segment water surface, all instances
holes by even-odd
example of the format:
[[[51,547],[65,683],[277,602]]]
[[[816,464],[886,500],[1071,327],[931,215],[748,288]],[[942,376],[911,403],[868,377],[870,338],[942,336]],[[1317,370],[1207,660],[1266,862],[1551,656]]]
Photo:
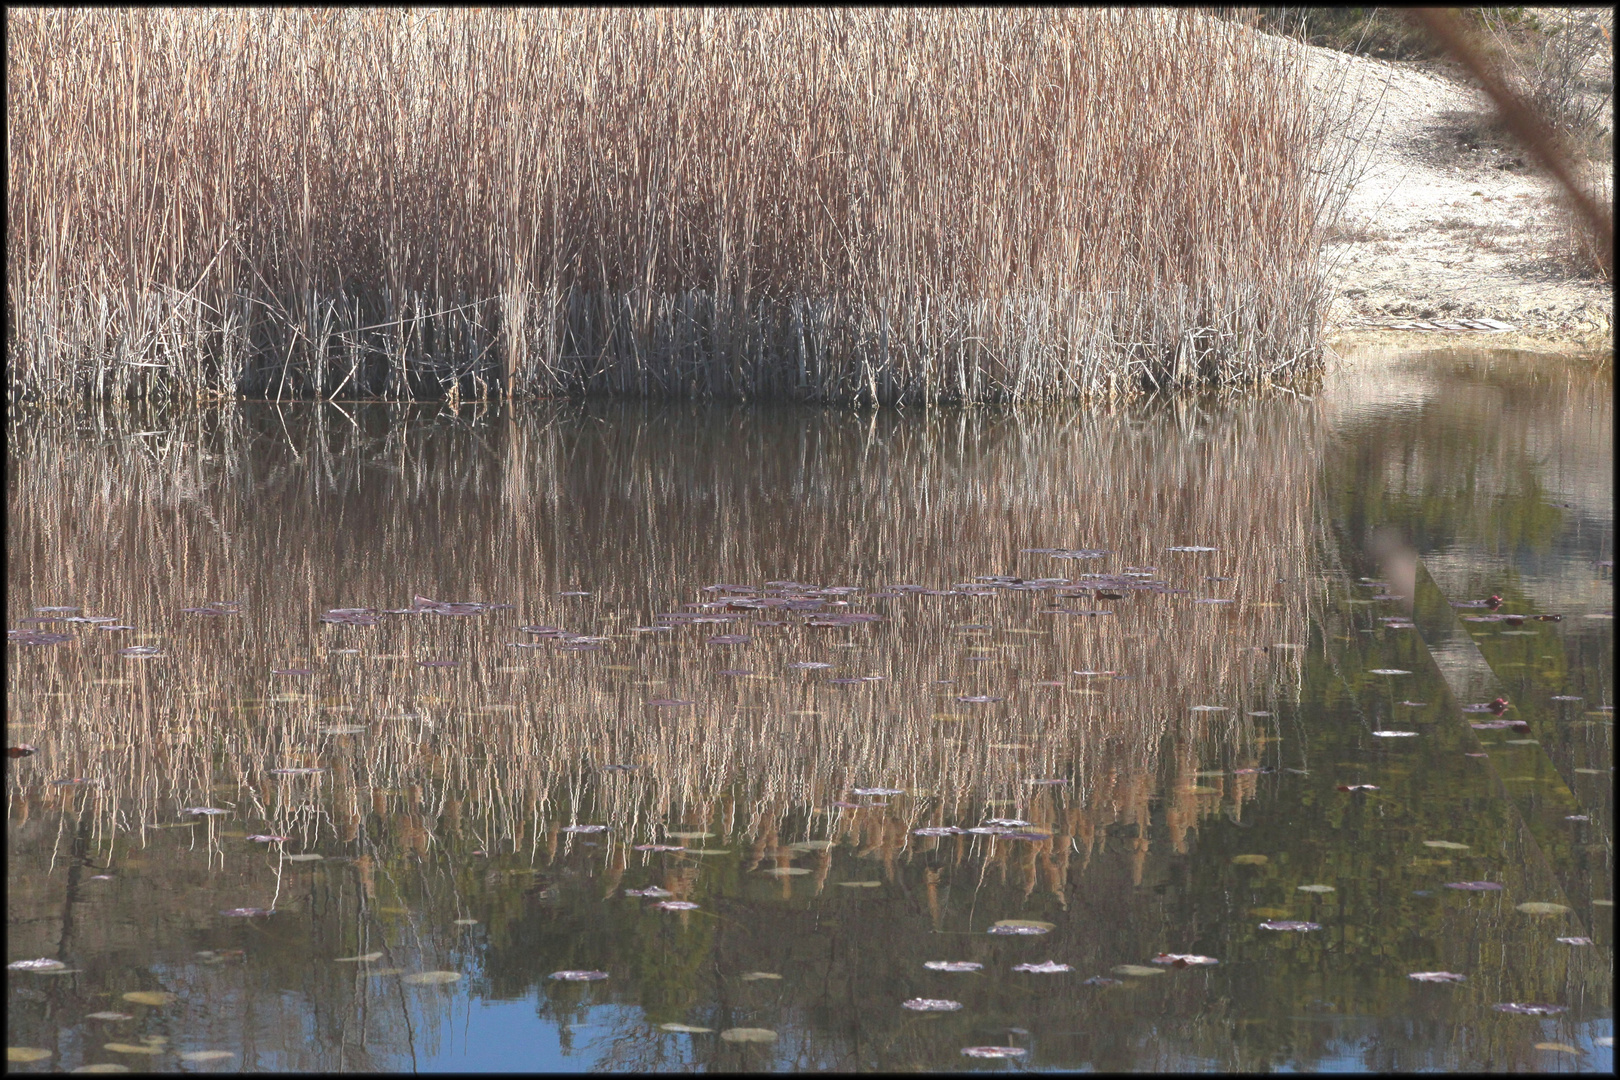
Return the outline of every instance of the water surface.
[[[8,643],[7,745],[38,749],[8,762],[8,961],[54,959],[60,969],[8,971],[8,1045],[51,1051],[33,1070],[117,1062],[139,1069],[1003,1069],[963,1048],[1008,1047],[1032,1068],[1608,1070],[1612,1029],[1612,409],[1609,377],[1521,353],[1361,356],[1316,394],[1059,409],[881,412],[557,404],[540,409],[240,405],[220,412],[14,417],[8,462],[8,627],[67,640]],[[1416,561],[1388,557],[1374,537],[1410,545]],[[938,1013],[902,1007],[917,998],[961,1004]],[[1502,696],[1501,713],[1463,710]]]

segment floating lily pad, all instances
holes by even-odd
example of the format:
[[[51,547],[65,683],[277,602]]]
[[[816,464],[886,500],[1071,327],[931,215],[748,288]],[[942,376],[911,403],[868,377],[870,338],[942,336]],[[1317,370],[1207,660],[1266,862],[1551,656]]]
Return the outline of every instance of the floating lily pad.
[[[234,1052],[222,1050],[198,1050],[179,1053],[180,1060],[191,1062],[202,1062],[222,1060],[237,1057]]]
[[[1231,861],[1234,865],[1266,865],[1269,861],[1269,857],[1263,854],[1240,854],[1232,858]]]
[[[610,975],[606,972],[591,970],[565,970],[551,973],[550,978],[561,981],[598,981],[607,979]]]
[[[1496,1011],[1521,1015],[1542,1016],[1555,1015],[1568,1011],[1566,1006],[1554,1004],[1528,1003],[1498,1003],[1491,1007]]]
[[[1389,738],[1410,737],[1417,736],[1419,733],[1415,731],[1391,730],[1380,730],[1371,732],[1374,737]]]
[[[783,976],[777,973],[773,973],[760,971],[756,971],[743,974],[739,976],[740,981],[748,982],[766,980],[779,981],[783,979]]]
[[[1465,850],[1469,849],[1470,845],[1451,841],[1441,840],[1426,840],[1421,842],[1428,847],[1446,850]]]
[[[304,853],[300,854],[284,856],[288,862],[307,862],[320,861],[324,859],[323,855],[316,853]]]
[[[667,1032],[676,1033],[701,1034],[713,1033],[715,1029],[672,1022],[659,1025],[660,1029]]]
[[[1330,893],[1336,891],[1336,887],[1330,885],[1320,884],[1308,884],[1297,887],[1298,891],[1320,894]]]
[[[1535,916],[1548,916],[1565,914],[1572,910],[1568,907],[1557,903],[1541,902],[1527,902],[1516,905],[1516,910],[1522,913]]]
[[[1593,939],[1583,936],[1573,936],[1571,937],[1559,937],[1555,939],[1557,942],[1574,946],[1589,946],[1594,944]]]
[[[1307,932],[1321,929],[1320,925],[1310,921],[1266,921],[1259,924],[1261,929],[1273,931],[1292,931]]]
[[[841,887],[850,888],[876,888],[881,886],[884,882],[876,880],[867,880],[865,881],[845,881],[836,883]]]
[[[834,841],[828,840],[811,840],[793,843],[789,846],[792,851],[824,851],[832,849],[835,845]]]
[[[665,835],[672,838],[685,840],[696,839],[706,839],[717,835],[711,832],[667,832]]]
[[[901,1002],[901,1007],[909,1010],[923,1012],[941,1012],[956,1011],[963,1008],[963,1003],[945,999],[914,998]]]
[[[1426,982],[1460,982],[1465,981],[1466,977],[1460,974],[1443,971],[1439,972],[1418,972],[1410,973],[1408,978],[1415,981]]]
[[[1406,675],[1413,674],[1409,670],[1386,668],[1370,669],[1371,674],[1391,676]]]
[[[92,1019],[108,1021],[120,1021],[129,1020],[135,1018],[130,1014],[113,1011],[99,1011],[85,1015],[87,1019]]]
[[[1014,965],[1012,970],[1016,972],[1041,973],[1060,973],[1074,970],[1070,965],[1049,961],[1037,964],[1029,963]]]
[[[664,900],[654,904],[653,907],[664,910],[675,911],[687,911],[699,909],[699,905],[695,902],[679,900]]]
[[[977,1046],[963,1048],[961,1052],[966,1056],[984,1059],[996,1059],[1017,1058],[1025,1056],[1028,1052],[1024,1048],[1005,1046]]]
[[[1048,933],[1055,928],[1055,924],[1034,920],[1024,920],[1011,919],[997,921],[987,931],[992,934],[1007,935],[1039,935]]]
[[[769,1029],[757,1028],[744,1028],[740,1027],[726,1029],[720,1033],[720,1038],[725,1041],[736,1043],[770,1043],[776,1041],[777,1033]]]
[[[14,970],[40,972],[47,972],[60,971],[66,969],[68,965],[61,961],[49,958],[41,958],[37,959],[14,961],[7,965],[8,970]]]
[[[1151,963],[1176,967],[1195,966],[1211,966],[1220,963],[1217,959],[1196,954],[1177,954],[1161,953],[1152,958]]]
[[[52,1051],[42,1048],[9,1046],[7,1050],[7,1061],[15,1063],[28,1063],[44,1060],[52,1056]]]
[[[170,992],[160,991],[135,991],[122,994],[122,999],[134,1003],[155,1006],[161,1006],[169,1004],[177,1000],[178,995]]]
[[[771,867],[769,868],[763,868],[759,871],[767,876],[780,877],[806,875],[810,873],[808,869],[793,867]]]
[[[366,954],[340,958],[335,958],[333,962],[348,963],[370,963],[383,958],[384,952],[372,952]]]
[[[455,971],[435,970],[405,975],[402,981],[411,985],[444,985],[456,982],[462,978],[461,973]]]
[[[163,1047],[150,1045],[119,1042],[103,1043],[103,1049],[124,1054],[157,1055],[165,1052]]]
[[[1580,1055],[1584,1052],[1576,1047],[1568,1044],[1555,1042],[1539,1042],[1534,1044],[1534,1048],[1540,1050]]]
[[[851,790],[853,794],[861,796],[890,796],[904,794],[903,789],[895,789],[880,787],[872,787],[868,788],[856,788]]]
[[[1143,965],[1123,964],[1116,966],[1112,969],[1113,973],[1132,977],[1146,977],[1165,974],[1162,967],[1152,967]]]
[[[460,919],[452,920],[452,924],[458,926],[468,926],[477,925],[479,920],[472,918],[464,918]]]
[[[731,853],[730,849],[698,848],[686,848],[684,854],[694,856],[716,856],[727,855]]]
[[[1448,883],[1443,887],[1465,891],[1500,891],[1505,887],[1498,883],[1486,881],[1463,881]]]
[[[982,970],[983,964],[970,961],[928,961],[923,963],[927,969],[948,972],[972,972]]]
[[[70,1071],[74,1073],[127,1073],[131,1071],[128,1066],[117,1063],[95,1063],[77,1067]]]
[[[625,896],[635,896],[657,898],[666,898],[674,895],[671,891],[663,889],[657,886],[650,886],[643,889],[624,889]]]

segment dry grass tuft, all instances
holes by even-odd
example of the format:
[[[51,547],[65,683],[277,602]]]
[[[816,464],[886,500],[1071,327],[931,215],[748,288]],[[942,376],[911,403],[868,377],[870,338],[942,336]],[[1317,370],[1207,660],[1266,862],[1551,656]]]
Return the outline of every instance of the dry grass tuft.
[[[55,400],[246,395],[327,397],[590,393],[857,401],[1042,399],[1193,383],[1232,385],[1289,377],[1319,364],[1324,293],[1318,255],[1334,186],[1322,152],[1331,137],[1287,43],[1193,11],[754,10],[8,11],[8,383],[12,395]]]

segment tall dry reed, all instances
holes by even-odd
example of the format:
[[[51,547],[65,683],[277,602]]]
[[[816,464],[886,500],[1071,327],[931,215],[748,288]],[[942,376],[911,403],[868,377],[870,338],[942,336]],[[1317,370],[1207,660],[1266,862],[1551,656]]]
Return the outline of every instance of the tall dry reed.
[[[1294,376],[1319,364],[1324,291],[1317,253],[1337,186],[1333,131],[1289,44],[1196,12],[1082,10],[275,11],[7,11],[8,385],[11,395],[59,399],[246,395],[332,397],[592,393],[859,401],[1042,399],[1188,383],[1241,384]]]

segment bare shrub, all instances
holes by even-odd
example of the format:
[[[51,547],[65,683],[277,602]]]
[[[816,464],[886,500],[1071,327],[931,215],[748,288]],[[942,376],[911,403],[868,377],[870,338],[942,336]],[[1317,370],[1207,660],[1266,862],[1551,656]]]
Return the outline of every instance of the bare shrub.
[[[1285,377],[1318,364],[1325,292],[1318,256],[1334,179],[1317,153],[1331,133],[1306,89],[1294,46],[1192,11],[588,11],[12,10],[8,11],[8,382],[13,395],[64,398],[244,394],[319,397],[590,393],[851,400],[1034,399],[1198,382],[1228,384]]]

